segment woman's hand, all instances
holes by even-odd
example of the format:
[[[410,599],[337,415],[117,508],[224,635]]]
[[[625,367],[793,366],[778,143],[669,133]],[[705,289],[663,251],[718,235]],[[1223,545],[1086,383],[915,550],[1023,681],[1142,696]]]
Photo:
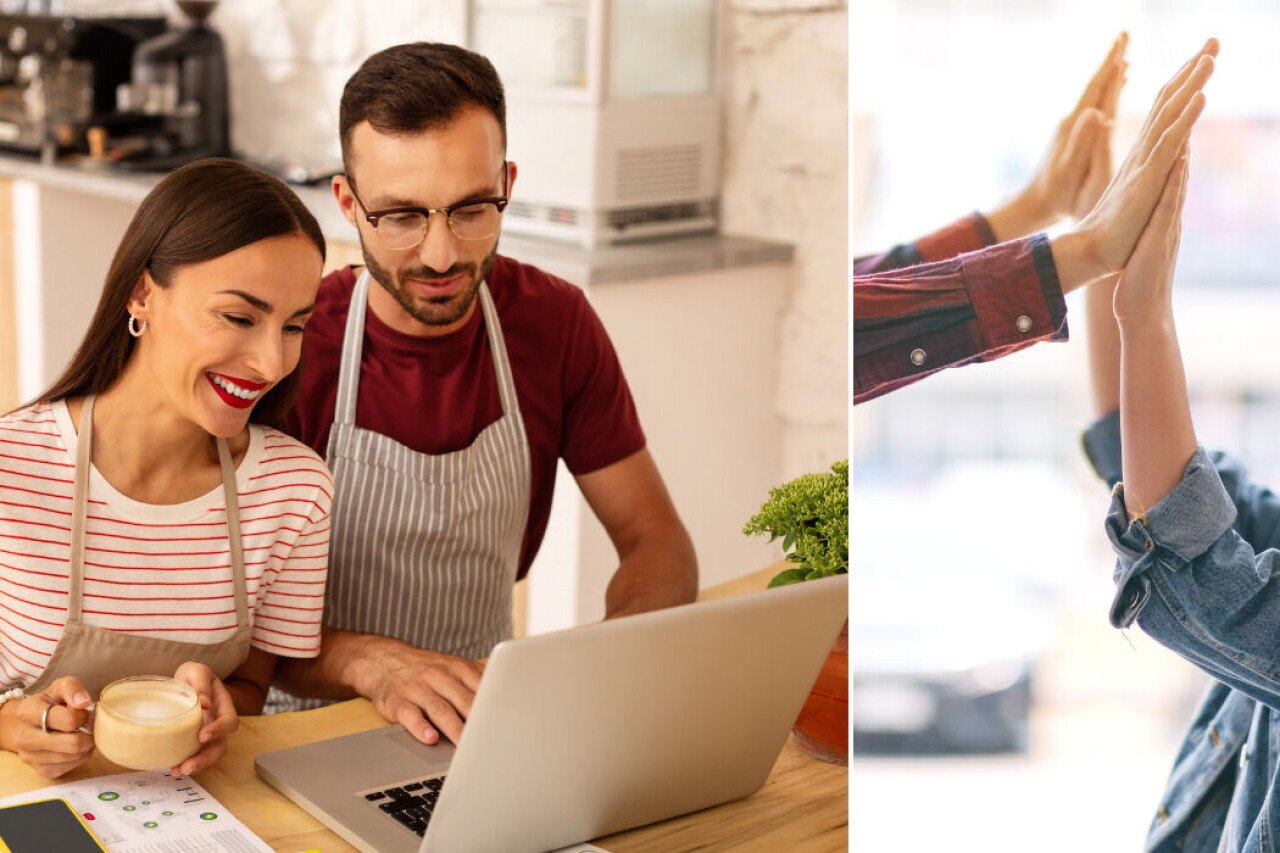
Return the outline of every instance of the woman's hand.
[[[1116,285],[1112,307],[1123,338],[1126,330],[1140,324],[1148,327],[1172,325],[1172,308],[1173,276],[1180,239],[1182,210],[1184,205],[1189,167],[1189,149],[1185,145],[1168,177],[1156,207]]]
[[[1188,165],[1185,145],[1175,162],[1152,215],[1119,278],[1112,301],[1120,338],[1120,400],[1124,502],[1131,516],[1139,516],[1158,504],[1181,480],[1188,461],[1195,454],[1197,443],[1172,310],[1172,282],[1180,234],[1180,218],[1185,198]]]
[[[196,691],[203,713],[204,721],[198,735],[201,746],[200,750],[170,770],[176,775],[189,775],[209,768],[221,758],[227,747],[227,737],[238,728],[238,716],[230,693],[207,665],[187,661],[175,670],[174,679],[190,686]]]
[[[45,778],[56,778],[83,764],[94,751],[94,742],[91,735],[80,729],[88,724],[91,699],[78,679],[68,676],[56,680],[43,692],[17,700],[11,700],[0,708],[0,742]]]

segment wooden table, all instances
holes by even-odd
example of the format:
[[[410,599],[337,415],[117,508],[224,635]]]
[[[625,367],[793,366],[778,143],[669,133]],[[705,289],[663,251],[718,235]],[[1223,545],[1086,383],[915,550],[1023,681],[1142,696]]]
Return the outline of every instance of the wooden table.
[[[764,787],[749,798],[597,840],[607,851],[761,850],[845,851],[848,847],[848,776],[846,767],[822,763],[800,753],[789,738]],[[349,851],[353,848],[256,776],[253,761],[256,754],[386,725],[367,700],[357,699],[310,711],[242,718],[239,730],[231,737],[227,753],[217,766],[195,777],[221,803],[277,851]],[[0,796],[7,796],[51,785],[10,753],[0,752]],[[701,593],[702,601],[761,589],[777,567],[771,567]],[[72,781],[122,771],[97,753],[89,762],[56,782]]]

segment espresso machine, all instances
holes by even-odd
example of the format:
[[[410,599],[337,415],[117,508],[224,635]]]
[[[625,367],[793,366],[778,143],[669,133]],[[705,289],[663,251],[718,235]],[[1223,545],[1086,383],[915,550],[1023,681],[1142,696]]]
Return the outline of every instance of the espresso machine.
[[[123,170],[167,171],[199,158],[231,155],[226,53],[221,36],[207,25],[206,19],[217,5],[216,0],[177,0],[176,4],[188,18],[187,25],[141,42],[133,53],[131,81],[117,88],[117,113],[90,137],[92,157],[109,159]]]
[[[116,112],[117,88],[131,79],[134,47],[166,30],[164,17],[84,17],[41,14],[0,14],[0,153],[43,157],[49,160],[62,153],[87,150],[87,130]]]

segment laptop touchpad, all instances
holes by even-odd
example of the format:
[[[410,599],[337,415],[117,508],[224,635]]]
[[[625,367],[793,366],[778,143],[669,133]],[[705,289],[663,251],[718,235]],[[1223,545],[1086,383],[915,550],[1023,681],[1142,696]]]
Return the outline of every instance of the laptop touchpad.
[[[390,741],[408,752],[419,762],[424,764],[425,773],[439,772],[446,769],[452,758],[456,748],[452,742],[442,737],[440,743],[431,746],[423,744],[401,726],[389,727],[385,737]]]

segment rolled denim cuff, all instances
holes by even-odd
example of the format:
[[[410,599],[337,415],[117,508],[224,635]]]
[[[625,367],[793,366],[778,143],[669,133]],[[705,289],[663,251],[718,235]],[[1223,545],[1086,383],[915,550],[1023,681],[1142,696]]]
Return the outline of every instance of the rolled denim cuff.
[[[1150,596],[1151,581],[1143,575],[1158,565],[1176,571],[1206,552],[1234,523],[1237,511],[1218,473],[1202,447],[1198,447],[1186,466],[1181,479],[1168,494],[1144,515],[1131,520],[1125,504],[1122,483],[1115,486],[1104,528],[1118,557],[1114,578],[1118,589],[1110,610],[1110,622],[1117,627],[1126,627],[1132,623]]]

